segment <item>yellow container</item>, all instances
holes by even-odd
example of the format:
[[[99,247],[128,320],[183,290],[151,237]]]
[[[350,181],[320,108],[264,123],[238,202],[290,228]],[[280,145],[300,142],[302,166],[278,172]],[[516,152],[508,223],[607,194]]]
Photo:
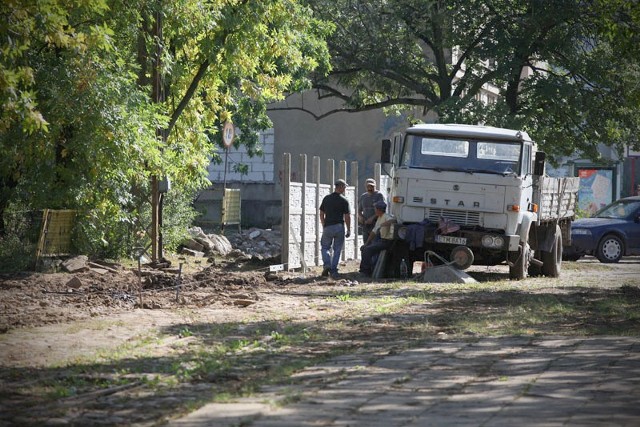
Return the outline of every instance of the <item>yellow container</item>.
[[[68,255],[71,251],[71,240],[72,232],[75,222],[76,210],[57,210],[45,209],[43,213],[42,229],[37,250],[37,257],[49,255]]]

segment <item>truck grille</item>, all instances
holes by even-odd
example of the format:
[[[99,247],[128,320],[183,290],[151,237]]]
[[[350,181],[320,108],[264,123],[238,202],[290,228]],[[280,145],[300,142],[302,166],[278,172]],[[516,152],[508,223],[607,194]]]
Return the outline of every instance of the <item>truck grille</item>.
[[[452,221],[459,225],[471,226],[475,226],[480,225],[480,214],[477,212],[464,211],[460,211],[441,209],[437,209],[431,208],[429,210],[428,219],[432,222],[437,223],[441,217],[447,218]]]

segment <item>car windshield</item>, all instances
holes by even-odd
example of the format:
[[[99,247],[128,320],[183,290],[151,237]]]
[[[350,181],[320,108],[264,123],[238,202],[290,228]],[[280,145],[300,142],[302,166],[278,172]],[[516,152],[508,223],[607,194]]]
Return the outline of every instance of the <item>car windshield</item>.
[[[627,201],[621,200],[613,203],[605,207],[594,215],[594,217],[601,218],[608,218],[625,219],[630,216],[640,208],[640,201]]]
[[[514,142],[494,141],[484,141],[469,139],[445,138],[416,135],[411,135],[402,160],[402,165],[414,168],[426,168],[441,171],[447,170],[454,171],[462,171],[470,173],[520,174],[522,144]]]

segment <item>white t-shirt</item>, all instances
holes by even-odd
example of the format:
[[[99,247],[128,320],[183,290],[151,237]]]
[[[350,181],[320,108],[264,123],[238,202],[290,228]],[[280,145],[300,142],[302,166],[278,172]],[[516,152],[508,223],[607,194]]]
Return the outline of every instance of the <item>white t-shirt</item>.
[[[382,216],[378,217],[376,222],[372,231],[376,234],[379,229],[381,238],[390,240],[393,239],[393,235],[390,224],[385,226],[382,226],[383,223],[393,218],[392,216],[385,212]]]

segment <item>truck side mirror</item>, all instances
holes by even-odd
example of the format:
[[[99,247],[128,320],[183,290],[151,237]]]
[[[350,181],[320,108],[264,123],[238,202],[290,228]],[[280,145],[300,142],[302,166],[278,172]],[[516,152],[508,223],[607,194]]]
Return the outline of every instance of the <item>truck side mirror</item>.
[[[547,153],[539,151],[535,153],[534,166],[534,172],[533,170],[534,175],[539,176],[540,176],[544,175],[546,154]]]
[[[381,158],[381,163],[391,163],[391,140],[389,139],[383,139],[382,141]]]

